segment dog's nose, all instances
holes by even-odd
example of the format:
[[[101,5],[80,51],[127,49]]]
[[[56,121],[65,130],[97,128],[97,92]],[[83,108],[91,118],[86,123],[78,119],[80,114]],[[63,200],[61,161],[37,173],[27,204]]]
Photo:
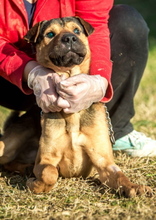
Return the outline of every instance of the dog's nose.
[[[77,41],[77,37],[73,34],[69,33],[68,34],[64,34],[62,37],[62,39],[61,39],[63,43],[71,44]]]

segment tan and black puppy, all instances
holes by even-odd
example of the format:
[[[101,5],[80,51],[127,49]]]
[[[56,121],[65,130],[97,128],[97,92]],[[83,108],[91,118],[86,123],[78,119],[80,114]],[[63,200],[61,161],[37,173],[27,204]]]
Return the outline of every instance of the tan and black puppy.
[[[37,179],[29,179],[27,185],[34,193],[47,192],[53,188],[59,176],[68,177],[88,176],[93,166],[97,169],[101,182],[115,189],[120,188],[125,195],[129,197],[146,192],[151,192],[150,188],[146,186],[141,186],[130,182],[127,177],[123,174],[118,166],[114,162],[112,150],[112,145],[110,141],[109,132],[105,110],[105,109],[102,103],[95,103],[88,109],[72,114],[66,114],[62,111],[60,112],[43,114],[42,121],[42,133],[39,145],[39,148],[34,168],[34,173]],[[90,51],[87,37],[93,32],[93,27],[84,20],[77,17],[66,17],[59,19],[55,19],[38,23],[29,31],[25,38],[28,42],[36,44],[36,52],[37,60],[40,64],[53,70],[59,74],[63,74],[67,77],[83,73],[89,74],[90,58]]]
[[[134,184],[124,175],[120,169],[114,162],[112,148],[109,133],[107,117],[103,103],[95,103],[88,109],[72,114],[65,114],[63,111],[54,113],[44,113],[41,120],[42,132],[39,144],[39,148],[36,159],[34,169],[35,178],[30,178],[27,182],[27,186],[35,193],[47,192],[51,190],[57,181],[59,176],[66,177],[87,177],[91,171],[92,167],[96,168],[99,174],[100,182],[107,184],[110,188],[118,189],[128,197],[132,197],[138,194],[151,193],[151,189],[147,186],[143,186]],[[36,45],[36,55],[38,63],[53,70],[57,73],[66,77],[69,77],[78,74],[84,73],[89,74],[90,58],[90,52],[88,40],[88,36],[93,33],[93,27],[84,20],[77,17],[65,17],[67,18],[55,19],[47,21],[43,21],[37,24],[29,31],[25,37],[27,41]]]

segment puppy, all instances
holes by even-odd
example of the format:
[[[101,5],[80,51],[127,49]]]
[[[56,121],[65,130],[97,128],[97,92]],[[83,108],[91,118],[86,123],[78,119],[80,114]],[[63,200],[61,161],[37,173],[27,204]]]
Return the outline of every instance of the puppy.
[[[108,118],[105,109],[104,104],[99,102],[91,105],[88,109],[72,114],[66,114],[62,111],[53,113],[43,113],[41,121],[42,132],[39,143],[39,147],[35,161],[34,170],[35,178],[28,179],[27,184],[30,190],[35,193],[48,192],[53,188],[59,176],[70,178],[71,177],[86,177],[90,174],[92,167],[96,167],[101,182],[114,189],[119,189],[127,197],[132,197],[146,192],[151,194],[151,189],[147,186],[143,186],[132,183],[122,172],[119,167],[115,164],[113,157],[112,146],[110,139],[108,124]],[[25,40],[30,43],[35,44],[36,50],[36,56],[38,63],[45,67],[50,68],[60,75],[64,75],[68,77],[83,73],[89,74],[90,58],[90,52],[88,40],[88,36],[94,31],[93,27],[88,23],[79,17],[64,17],[66,18],[55,19],[39,22],[31,29],[30,29],[25,37]]]
[[[112,145],[110,139],[105,109],[103,103],[95,103],[88,109],[72,114],[65,114],[63,111],[54,113],[44,113],[42,117],[42,133],[39,144],[39,148],[36,159],[34,168],[34,172],[36,179],[29,179],[27,185],[31,191],[37,193],[50,191],[56,183],[59,175],[63,177],[77,177],[81,176],[86,177],[88,176],[93,166],[98,170],[100,181],[115,189],[119,188],[126,196],[131,197],[137,194],[141,194],[146,191],[151,192],[150,188],[146,186],[142,186],[131,183],[127,177],[123,174],[118,166],[114,162],[112,150]],[[93,28],[89,23],[78,17],[67,17],[59,19],[53,19],[48,21],[44,21],[37,24],[28,32],[25,38],[28,42],[36,44],[36,55],[38,63],[53,70],[60,75],[64,75],[67,77],[82,73],[89,74],[90,58],[90,51],[87,37],[93,32]]]

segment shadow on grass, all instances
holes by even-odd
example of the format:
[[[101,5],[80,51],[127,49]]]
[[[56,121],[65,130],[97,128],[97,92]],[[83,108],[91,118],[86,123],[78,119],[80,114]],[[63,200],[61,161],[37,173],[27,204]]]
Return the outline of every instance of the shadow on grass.
[[[17,189],[22,191],[26,189],[26,183],[27,179],[33,176],[33,169],[32,167],[28,169],[25,175],[21,175],[20,173],[16,172],[11,172],[7,170],[2,166],[4,165],[0,165],[0,175],[3,179],[5,181],[6,185],[11,186],[13,188],[17,188]]]

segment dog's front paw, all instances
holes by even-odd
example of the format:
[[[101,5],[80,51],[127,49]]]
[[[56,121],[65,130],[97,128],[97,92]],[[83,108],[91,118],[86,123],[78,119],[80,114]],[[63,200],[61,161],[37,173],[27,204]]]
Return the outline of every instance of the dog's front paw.
[[[35,179],[36,178],[31,178],[27,180],[26,185],[30,190],[31,191],[36,194],[43,193],[41,192],[46,192],[46,193],[50,191],[53,187],[53,185],[48,185],[43,182],[43,181]]]
[[[131,184],[126,185],[128,186],[120,186],[119,189],[119,193],[120,195],[124,195],[125,197],[132,198],[138,196],[143,195],[143,194],[147,196],[152,196],[152,190],[149,186],[139,185],[131,183]]]

